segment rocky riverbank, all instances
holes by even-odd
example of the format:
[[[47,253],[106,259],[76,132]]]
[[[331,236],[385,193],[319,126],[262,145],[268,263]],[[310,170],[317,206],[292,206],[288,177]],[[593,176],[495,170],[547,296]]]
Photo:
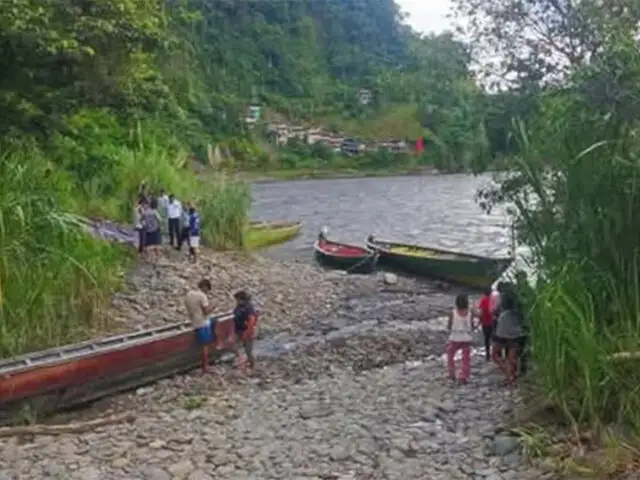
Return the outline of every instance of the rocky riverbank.
[[[354,340],[293,353],[277,361],[265,360],[256,376],[245,377],[223,367],[210,376],[193,375],[167,381],[131,395],[129,408],[137,413],[137,419],[132,425],[114,425],[94,432],[56,438],[36,437],[21,445],[14,439],[4,442],[0,468],[9,478],[130,479],[344,479],[512,479],[555,478],[528,467],[517,451],[517,440],[499,432],[501,424],[517,402],[516,391],[495,388],[499,379],[483,361],[476,361],[472,383],[458,387],[446,379],[440,355],[428,355],[428,334],[392,339],[388,336]],[[379,344],[388,352],[387,358],[368,362],[373,345]],[[400,361],[408,351],[415,360]],[[169,390],[178,394],[172,398],[166,397]]]
[[[456,291],[443,289],[441,285],[400,278],[390,286],[380,275],[352,276],[323,271],[311,265],[224,254],[207,254],[199,265],[190,265],[171,251],[156,268],[140,267],[127,278],[128,289],[113,300],[112,320],[124,331],[183,319],[182,294],[204,275],[216,285],[214,296],[219,305],[231,308],[231,295],[236,289],[247,288],[264,308],[262,338],[257,344],[258,368],[247,375],[223,363],[206,376],[197,371],[97,403],[87,410],[58,416],[54,422],[84,419],[125,411],[136,415],[134,423],[108,426],[91,432],[57,437],[40,436],[1,440],[0,479],[190,479],[279,479],[500,479],[555,478],[551,475],[531,469],[518,452],[518,441],[500,431],[518,401],[517,392],[499,387],[501,379],[476,351],[471,383],[457,387],[447,379],[442,357],[446,334],[441,316],[450,308]]]

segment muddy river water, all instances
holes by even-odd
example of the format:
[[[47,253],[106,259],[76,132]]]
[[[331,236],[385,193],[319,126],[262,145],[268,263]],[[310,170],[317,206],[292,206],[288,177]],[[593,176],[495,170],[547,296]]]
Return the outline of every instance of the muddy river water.
[[[434,246],[484,255],[505,255],[510,247],[510,230],[506,225],[508,221],[503,209],[496,209],[489,215],[481,210],[474,198],[478,189],[491,182],[491,176],[453,175],[315,180],[257,183],[253,185],[253,217],[262,220],[301,220],[304,224],[302,234],[294,241],[270,251],[271,255],[290,257],[310,257],[310,248],[320,228],[327,226],[333,239],[361,244],[369,233],[382,238]]]

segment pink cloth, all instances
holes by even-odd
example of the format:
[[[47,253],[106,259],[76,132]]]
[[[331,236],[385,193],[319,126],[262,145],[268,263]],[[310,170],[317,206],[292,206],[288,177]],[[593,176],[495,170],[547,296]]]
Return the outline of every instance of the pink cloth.
[[[493,291],[491,294],[491,311],[495,311],[499,306],[500,302],[500,293],[497,291]]]
[[[470,374],[470,356],[471,350],[470,343],[466,342],[448,342],[446,349],[448,373],[450,377],[455,378],[455,355],[459,349],[462,351],[462,366],[460,378],[462,380],[467,380]]]

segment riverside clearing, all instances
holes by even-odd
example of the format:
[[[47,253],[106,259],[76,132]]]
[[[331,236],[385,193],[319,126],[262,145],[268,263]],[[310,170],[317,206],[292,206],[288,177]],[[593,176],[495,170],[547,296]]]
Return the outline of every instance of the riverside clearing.
[[[528,465],[518,451],[518,440],[500,431],[518,403],[517,391],[497,387],[502,377],[479,355],[474,355],[470,384],[456,387],[448,380],[442,358],[446,335],[441,319],[452,304],[455,291],[438,284],[399,278],[396,285],[386,285],[381,275],[362,276],[323,271],[313,265],[276,261],[245,255],[204,252],[200,264],[191,265],[175,252],[167,252],[155,269],[142,264],[128,275],[126,289],[115,296],[107,318],[116,333],[184,320],[182,294],[203,275],[213,280],[213,298],[222,311],[232,306],[231,294],[239,288],[250,290],[263,310],[261,337],[257,346],[258,368],[246,375],[223,363],[206,376],[197,371],[98,402],[87,409],[57,416],[50,421],[56,423],[97,418],[126,411],[136,417],[132,423],[103,426],[88,432],[55,436],[31,436],[1,439],[0,478],[141,479],[425,479],[504,479],[555,478]]]

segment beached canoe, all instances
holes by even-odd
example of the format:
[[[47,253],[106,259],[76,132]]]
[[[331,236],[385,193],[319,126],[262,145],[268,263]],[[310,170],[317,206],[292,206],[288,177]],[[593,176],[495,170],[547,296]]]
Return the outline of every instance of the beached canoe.
[[[314,245],[314,253],[316,261],[322,265],[331,268],[335,268],[353,273],[369,273],[373,271],[377,262],[378,255],[374,252],[362,247],[330,241],[321,235]]]
[[[428,278],[439,279],[455,284],[476,288],[483,288],[491,286],[505,271],[513,261],[512,257],[494,258],[474,255],[428,247],[378,240],[371,236],[366,241],[367,248],[378,251],[380,265],[418,276]]]
[[[264,222],[254,221],[249,224],[246,234],[246,245],[249,250],[254,250],[261,249],[280,244],[285,243],[297,236],[300,231],[302,226],[302,222]]]
[[[44,415],[79,405],[120,392],[139,387],[161,379],[197,368],[201,363],[201,351],[191,324],[187,322],[175,324],[143,331],[60,347],[0,361],[0,423],[9,423],[14,414],[29,406]],[[227,338],[233,330],[233,317],[231,313],[215,315],[216,321],[215,338]],[[222,351],[212,349],[212,359],[221,355]]]

